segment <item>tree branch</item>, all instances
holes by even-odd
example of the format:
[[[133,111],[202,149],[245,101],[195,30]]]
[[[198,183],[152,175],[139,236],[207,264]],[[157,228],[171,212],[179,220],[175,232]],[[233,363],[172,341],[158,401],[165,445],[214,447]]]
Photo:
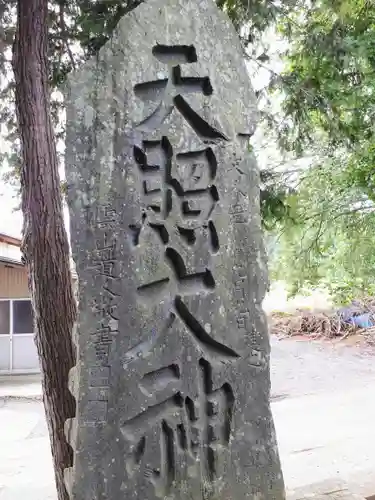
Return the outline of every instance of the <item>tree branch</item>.
[[[67,52],[69,57],[72,68],[75,71],[76,67],[73,55],[69,45],[67,33],[68,32],[66,26],[64,16],[64,10],[65,2],[66,1],[62,0],[59,5],[59,13],[60,25],[62,37],[62,39],[66,47]]]

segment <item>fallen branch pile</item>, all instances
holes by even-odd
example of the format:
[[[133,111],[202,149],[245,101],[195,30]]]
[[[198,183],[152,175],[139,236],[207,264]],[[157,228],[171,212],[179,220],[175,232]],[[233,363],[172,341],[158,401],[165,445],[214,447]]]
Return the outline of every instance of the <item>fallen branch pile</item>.
[[[283,336],[295,336],[299,335],[308,336],[313,339],[325,337],[331,339],[339,337],[344,338],[354,334],[363,334],[368,342],[375,343],[375,303],[375,299],[372,297],[353,302],[351,306],[330,312],[317,312],[299,309],[293,313],[273,312],[270,317],[270,325],[271,333]],[[370,318],[370,327],[363,328],[357,320],[366,317]]]
[[[294,336],[301,335],[308,336],[312,338],[320,338],[322,337],[331,338],[347,336],[359,330],[355,326],[342,320],[337,313],[328,314],[328,313],[306,311],[304,310],[297,310],[294,314],[282,313],[272,313],[270,323],[271,333],[284,336]]]

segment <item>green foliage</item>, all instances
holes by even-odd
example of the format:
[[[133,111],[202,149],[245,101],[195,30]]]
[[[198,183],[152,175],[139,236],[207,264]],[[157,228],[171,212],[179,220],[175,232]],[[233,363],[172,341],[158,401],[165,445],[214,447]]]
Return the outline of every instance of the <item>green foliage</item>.
[[[279,230],[279,241],[277,257],[272,260],[272,277],[288,282],[290,294],[295,294],[305,287],[324,287],[340,302],[345,302],[357,296],[375,293],[375,254],[373,250],[375,243],[375,206],[355,184],[348,185],[346,167],[342,168],[341,159],[333,158],[323,164],[309,169],[301,177],[297,196],[294,196],[294,217],[292,223],[283,222]]]
[[[303,2],[296,0],[286,0],[280,2],[269,0],[217,0],[217,4],[231,19],[236,28],[240,31],[245,25],[247,28],[247,35],[246,40],[250,43],[254,43],[259,35],[263,33],[270,26],[278,21],[282,17],[287,15],[291,12],[298,6],[303,6]]]
[[[310,9],[298,24],[295,20],[302,15],[295,12],[294,17],[283,20],[280,29],[293,38],[286,59],[286,70],[282,76],[282,87],[286,97],[284,103],[284,111],[291,121],[283,129],[284,145],[295,151],[302,151],[308,145],[316,140],[316,130],[320,131],[320,136],[332,147],[344,147],[350,150],[357,148],[358,144],[373,137],[371,122],[371,111],[375,103],[375,48],[373,42],[375,31],[375,8],[369,3],[356,0],[321,1]]]
[[[278,175],[271,170],[262,170],[261,172],[260,207],[262,224],[265,231],[273,231],[281,224],[294,223],[293,202],[293,196],[290,189],[281,182]]]
[[[278,256],[273,262],[274,277],[286,279],[293,294],[305,286],[326,286],[339,301],[346,301],[357,295],[375,292],[375,261],[373,249],[375,242],[375,187],[374,166],[375,158],[373,118],[375,109],[375,4],[366,0],[323,0],[319,2],[312,2],[304,12],[297,9],[279,22],[278,29],[290,42],[284,58],[285,68],[282,74],[271,81],[271,88],[283,97],[282,112],[273,123],[278,125],[278,141],[282,150],[291,152],[298,156],[313,154],[313,162],[299,178],[296,189],[296,211],[293,224],[284,220],[278,227],[279,245]]]

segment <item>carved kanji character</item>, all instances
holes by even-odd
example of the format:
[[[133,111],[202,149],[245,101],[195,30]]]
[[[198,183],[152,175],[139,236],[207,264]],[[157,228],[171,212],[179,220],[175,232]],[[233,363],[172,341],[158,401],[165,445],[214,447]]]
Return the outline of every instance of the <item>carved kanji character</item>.
[[[245,311],[241,312],[240,312],[237,318],[237,324],[239,329],[244,329],[247,331],[249,331],[249,326],[250,314],[248,310]]]
[[[216,453],[220,448],[228,446],[230,438],[232,416],[235,398],[230,384],[226,383],[218,389],[213,390],[212,368],[209,362],[202,358],[198,362],[198,396],[196,400],[188,396],[184,398],[180,390],[163,401],[148,408],[131,419],[122,424],[121,431],[125,439],[132,444],[126,464],[127,473],[131,476],[142,468],[145,475],[155,487],[156,495],[163,498],[170,493],[176,474],[177,454],[185,454],[186,458],[202,471],[202,480],[213,481],[216,475]],[[173,380],[178,381],[180,377],[179,371],[173,365],[144,376],[140,385],[142,391],[145,377],[147,378],[148,392],[164,389],[167,382]],[[159,425],[160,433],[160,452],[161,462],[159,467],[152,466],[145,462],[147,446],[147,432]]]
[[[94,268],[98,271],[98,275],[103,276],[107,278],[113,279],[117,279],[116,270],[117,261],[116,252],[116,242],[108,242],[107,234],[104,234],[103,242],[97,242],[97,247],[94,252],[93,259]]]
[[[115,227],[118,218],[116,210],[110,205],[104,205],[106,206],[101,206],[97,209],[96,224],[99,229],[112,229]]]
[[[221,132],[211,125],[194,110],[183,96],[187,94],[194,94],[199,93],[205,96],[209,96],[214,92],[209,77],[188,77],[182,76],[181,64],[187,64],[197,62],[197,55],[194,46],[174,46],[156,45],[153,49],[153,55],[162,62],[168,65],[168,78],[136,84],[134,88],[135,95],[140,99],[146,102],[153,101],[155,95],[162,95],[160,102],[155,111],[138,124],[137,129],[148,132],[159,128],[167,117],[169,116],[174,108],[177,109],[199,137],[206,141],[227,140],[227,137]]]

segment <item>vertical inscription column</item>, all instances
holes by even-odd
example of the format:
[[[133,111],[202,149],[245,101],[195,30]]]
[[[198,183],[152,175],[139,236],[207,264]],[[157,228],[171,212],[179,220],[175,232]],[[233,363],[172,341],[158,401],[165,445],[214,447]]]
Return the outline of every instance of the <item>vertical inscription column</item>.
[[[93,222],[96,239],[92,259],[92,269],[95,281],[100,289],[99,300],[94,301],[92,305],[96,320],[97,328],[90,333],[90,344],[94,352],[94,364],[88,367],[88,381],[89,385],[88,400],[85,410],[84,423],[90,426],[105,424],[107,420],[109,393],[111,384],[111,375],[110,356],[115,337],[118,333],[118,306],[117,301],[119,294],[115,291],[116,283],[119,279],[119,264],[117,258],[117,241],[115,235],[115,228],[119,221],[116,213],[110,204],[97,207],[96,216]]]
[[[228,141],[223,133],[212,126],[190,107],[182,94],[193,93],[212,94],[213,90],[209,77],[183,77],[180,64],[188,64],[198,61],[195,46],[155,46],[152,50],[153,55],[164,62],[173,62],[169,69],[169,79],[137,84],[134,89],[136,95],[146,102],[160,88],[163,92],[163,97],[155,112],[138,125],[144,136],[141,144],[133,147],[134,160],[138,168],[141,203],[144,208],[141,224],[131,223],[129,229],[134,246],[139,249],[142,232],[148,227],[156,233],[164,250],[164,260],[170,271],[165,277],[144,283],[138,287],[139,298],[151,305],[157,303],[165,296],[171,296],[170,312],[166,320],[167,329],[173,329],[176,320],[180,320],[195,347],[197,395],[186,393],[187,382],[180,377],[185,368],[173,363],[145,375],[140,382],[140,390],[148,396],[165,390],[168,385],[174,383],[180,386],[179,390],[156,405],[152,405],[136,416],[122,424],[121,431],[126,441],[131,442],[130,455],[126,460],[126,469],[131,477],[144,466],[145,474],[155,488],[156,495],[161,498],[171,494],[174,482],[181,473],[176,470],[177,455],[183,455],[191,477],[196,477],[207,486],[217,480],[216,460],[218,448],[230,445],[232,413],[235,399],[231,385],[227,382],[215,390],[213,383],[213,369],[220,363],[232,363],[241,356],[236,351],[215,339],[214,331],[202,323],[198,315],[190,310],[188,298],[214,295],[216,283],[208,261],[202,268],[190,273],[179,248],[188,254],[200,249],[195,247],[199,235],[206,236],[211,256],[220,250],[220,242],[213,218],[215,207],[220,198],[215,179],[219,165],[214,151],[215,145]],[[174,151],[168,135],[155,140],[146,135],[158,130],[173,108],[181,115],[196,135],[201,145],[199,149]],[[160,428],[160,467],[147,465],[147,434],[154,431],[156,425]],[[126,353],[125,358],[130,359],[130,353]],[[125,368],[130,369],[127,361]]]

